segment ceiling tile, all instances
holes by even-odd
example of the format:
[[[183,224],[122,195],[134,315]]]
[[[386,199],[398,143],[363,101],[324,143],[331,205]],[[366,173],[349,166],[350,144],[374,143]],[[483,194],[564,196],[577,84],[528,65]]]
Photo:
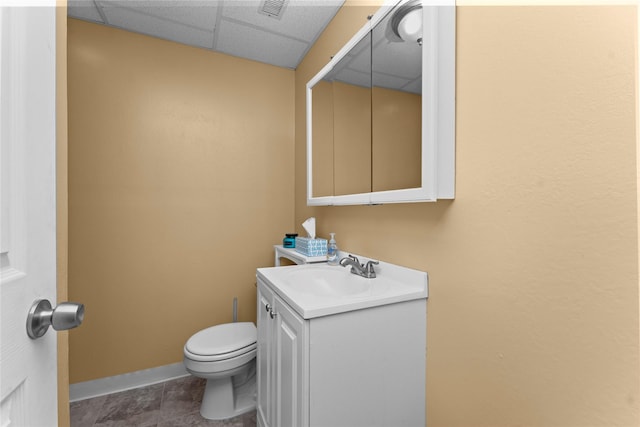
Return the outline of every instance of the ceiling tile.
[[[394,89],[417,94],[421,94],[421,79],[419,78],[416,80],[409,80],[401,78],[397,76],[377,73],[373,73],[372,80],[373,78],[373,85],[377,87],[381,87],[390,89]]]
[[[402,78],[409,79],[415,79],[421,75],[422,65],[422,59],[421,46],[416,43],[410,43],[406,42],[396,43],[385,41],[374,46],[373,65],[373,69],[377,72],[396,75]]]
[[[103,8],[103,12],[107,20],[108,24],[144,34],[194,46],[207,48],[211,48],[213,43],[213,31],[208,31],[165,19],[139,12],[138,10],[133,11],[127,8],[109,6]]]
[[[290,0],[286,2],[283,12],[279,18],[274,18],[258,13],[263,0],[244,0],[236,2],[226,2],[224,6],[223,15],[226,18],[239,21],[277,34],[281,34],[307,42],[314,41],[327,24],[335,15],[344,1],[340,0],[326,0],[322,1],[302,0]]]
[[[370,88],[371,86],[371,74],[368,72],[364,73],[350,68],[344,68],[340,73],[334,80],[339,81],[352,85]]]
[[[215,50],[233,55],[288,68],[295,68],[309,47],[307,43],[267,32],[223,19],[220,23],[219,33],[216,40]]]
[[[216,19],[219,8],[217,2],[193,0],[193,1],[147,1],[99,0],[98,4],[106,10],[111,7],[118,7],[127,9],[133,13],[140,13],[172,22],[212,32],[215,26]]]
[[[69,0],[67,5],[68,9],[68,16],[76,18],[96,22],[102,23],[103,22],[102,18],[99,13],[97,8],[93,1],[81,0]]]

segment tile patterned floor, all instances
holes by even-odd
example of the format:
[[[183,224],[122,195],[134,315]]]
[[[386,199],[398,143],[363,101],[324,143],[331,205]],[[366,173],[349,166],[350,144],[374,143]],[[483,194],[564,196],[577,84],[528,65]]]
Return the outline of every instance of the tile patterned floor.
[[[213,421],[205,419],[199,413],[200,404],[204,392],[205,380],[189,376],[158,384],[71,403],[70,407],[71,417],[71,427],[185,427],[189,426],[206,427],[256,427],[256,415],[255,411],[224,421]]]

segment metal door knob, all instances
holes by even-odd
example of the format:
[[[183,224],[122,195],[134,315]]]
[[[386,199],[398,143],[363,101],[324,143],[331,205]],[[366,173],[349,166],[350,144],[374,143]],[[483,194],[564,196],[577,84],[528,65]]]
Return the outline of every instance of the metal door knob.
[[[82,323],[84,316],[84,305],[71,302],[61,303],[53,310],[51,304],[47,299],[41,299],[34,302],[29,312],[27,320],[27,333],[30,338],[35,339],[42,337],[47,331],[50,325],[56,331],[71,329],[77,327]]]

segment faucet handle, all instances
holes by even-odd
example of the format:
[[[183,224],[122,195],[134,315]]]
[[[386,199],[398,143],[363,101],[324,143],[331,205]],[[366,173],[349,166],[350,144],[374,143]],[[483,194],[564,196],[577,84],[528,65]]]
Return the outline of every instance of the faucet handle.
[[[360,265],[359,261],[357,257],[351,254],[348,254],[348,257],[352,259],[354,261]]]
[[[367,262],[365,269],[366,272],[375,274],[374,265],[378,265],[379,263],[379,261],[373,261],[371,260]]]

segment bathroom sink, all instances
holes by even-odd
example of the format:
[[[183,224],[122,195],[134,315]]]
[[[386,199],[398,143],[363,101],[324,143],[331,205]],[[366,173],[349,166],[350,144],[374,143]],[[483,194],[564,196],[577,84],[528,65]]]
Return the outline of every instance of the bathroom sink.
[[[267,268],[258,268],[257,273],[258,277],[268,282],[276,293],[288,303],[305,319],[411,300],[428,297],[427,273],[380,261],[376,268],[377,277],[370,279],[361,277],[350,272],[351,267],[334,266],[323,263]],[[359,257],[363,263],[367,258]]]
[[[306,293],[320,297],[371,295],[378,293],[382,293],[389,285],[384,281],[378,281],[361,277],[350,273],[350,267],[346,268],[339,266],[331,266],[325,265],[319,266],[311,265],[306,268],[298,269],[290,269],[284,277],[284,281],[286,285],[301,293]]]

